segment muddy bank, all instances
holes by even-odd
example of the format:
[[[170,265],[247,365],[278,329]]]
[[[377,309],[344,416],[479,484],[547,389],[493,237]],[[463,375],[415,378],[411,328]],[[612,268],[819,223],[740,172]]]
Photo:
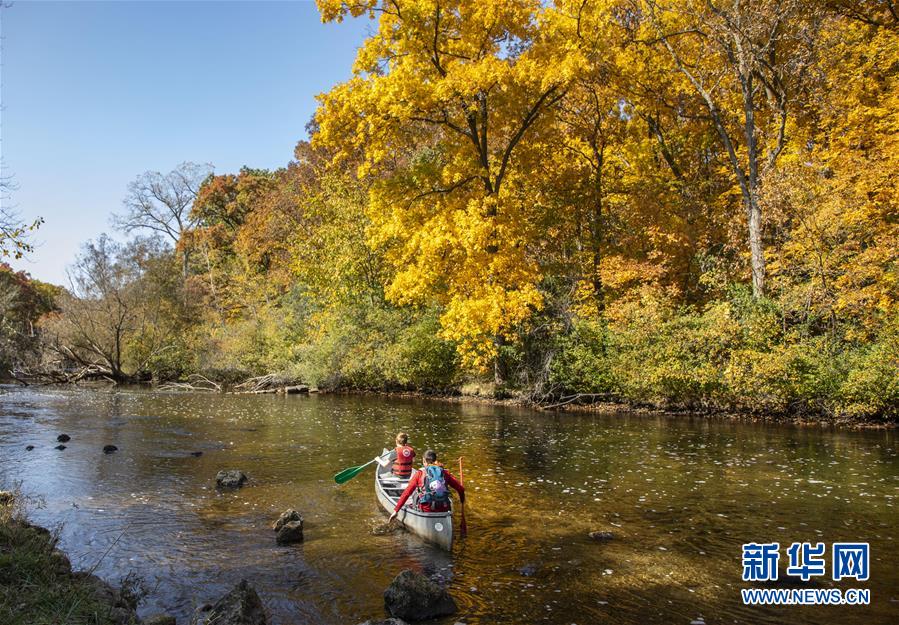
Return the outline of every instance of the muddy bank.
[[[13,509],[15,505],[11,502],[0,508],[0,555],[4,564],[0,568],[0,622],[11,625],[50,625],[58,623],[94,623],[98,625],[136,625],[140,623],[136,610],[140,591],[126,578],[125,583],[117,589],[89,571],[74,571],[68,557],[56,547],[57,537],[45,528],[29,523]]]

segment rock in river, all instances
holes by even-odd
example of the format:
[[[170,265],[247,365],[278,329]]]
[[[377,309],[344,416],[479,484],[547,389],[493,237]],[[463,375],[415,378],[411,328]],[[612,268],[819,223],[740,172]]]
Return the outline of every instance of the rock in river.
[[[207,625],[267,625],[267,620],[261,600],[255,590],[250,586],[246,580],[242,580],[239,584],[217,602],[208,613],[205,621]]]
[[[539,569],[538,565],[534,563],[528,563],[520,568],[518,571],[520,575],[528,577],[532,577],[536,575]]]
[[[34,445],[28,445],[25,447],[26,451],[31,451],[35,448]]]
[[[606,542],[611,540],[614,538],[614,534],[609,531],[593,531],[588,534],[589,538],[595,541],[600,542]]]
[[[61,434],[57,437],[57,441],[61,443],[69,442],[71,439],[70,435],[65,434]]]
[[[238,488],[244,485],[248,478],[242,471],[236,470],[222,470],[217,473],[216,478],[217,486],[223,488]]]
[[[303,518],[300,513],[293,509],[289,509],[282,513],[273,525],[273,529],[277,532],[276,538],[277,544],[289,544],[303,541]]]
[[[416,621],[429,619],[452,614],[456,612],[458,608],[454,600],[447,594],[446,589],[426,576],[407,569],[401,572],[392,582],[384,593],[385,608],[391,616],[410,621]]]
[[[60,450],[65,450],[66,448],[66,446],[61,444],[59,445],[58,445],[53,449]]]
[[[119,449],[114,445],[105,445],[103,448],[103,452],[106,454],[110,454],[113,453]]]
[[[287,523],[293,521],[302,521],[303,519],[299,512],[291,508],[281,514],[272,526],[273,530],[278,531]]]

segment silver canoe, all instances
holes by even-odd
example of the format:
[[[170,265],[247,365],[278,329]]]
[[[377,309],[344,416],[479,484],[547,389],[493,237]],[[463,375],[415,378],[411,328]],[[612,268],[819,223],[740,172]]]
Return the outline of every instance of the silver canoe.
[[[452,509],[446,512],[429,513],[416,510],[412,505],[412,497],[400,511],[397,518],[408,530],[435,545],[449,551],[452,547],[453,538]],[[388,513],[392,513],[402,493],[408,484],[408,480],[404,480],[392,475],[391,470],[396,451],[383,451],[380,462],[376,463],[375,480],[375,490],[379,503]]]

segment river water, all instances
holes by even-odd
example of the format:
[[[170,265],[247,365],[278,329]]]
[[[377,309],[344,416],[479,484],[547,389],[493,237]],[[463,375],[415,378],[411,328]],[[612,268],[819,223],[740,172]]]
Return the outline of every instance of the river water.
[[[257,588],[275,624],[351,624],[383,615],[382,590],[406,567],[443,577],[460,607],[458,615],[437,623],[641,623],[899,623],[899,559],[896,555],[899,442],[892,431],[854,432],[708,421],[700,418],[635,415],[548,414],[506,407],[350,396],[249,396],[2,388],[0,399],[0,489],[18,485],[33,500],[31,520],[60,530],[60,544],[75,564],[114,582],[133,571],[152,589],[139,610],[144,615],[166,610],[185,624],[197,606],[213,601],[244,577]],[[454,470],[463,455],[469,536],[457,540],[451,554],[435,550],[403,531],[384,534],[374,531],[386,519],[377,506],[370,472],[338,487],[331,478],[338,470],[370,460],[401,429],[418,449],[435,448]],[[751,541],[781,543],[781,587],[869,588],[871,606],[745,607],[742,603],[741,545]],[[822,542],[870,542],[871,572],[868,582],[830,582],[830,571],[806,584],[784,576],[786,546],[795,541]],[[304,514],[306,541],[299,546],[276,547],[270,524],[288,506]],[[222,468],[239,468],[251,476],[249,485],[237,492],[217,493],[213,476]],[[613,531],[613,541],[597,544],[586,535],[593,530]],[[72,436],[64,451],[54,450],[60,433]],[[103,455],[105,444],[117,445],[119,452]]]

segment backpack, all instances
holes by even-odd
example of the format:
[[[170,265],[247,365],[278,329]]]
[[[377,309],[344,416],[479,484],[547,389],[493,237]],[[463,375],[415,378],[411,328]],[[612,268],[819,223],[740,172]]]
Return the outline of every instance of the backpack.
[[[420,489],[419,503],[438,504],[449,502],[449,494],[444,477],[442,468],[434,465],[429,465],[424,468],[423,484]]]

